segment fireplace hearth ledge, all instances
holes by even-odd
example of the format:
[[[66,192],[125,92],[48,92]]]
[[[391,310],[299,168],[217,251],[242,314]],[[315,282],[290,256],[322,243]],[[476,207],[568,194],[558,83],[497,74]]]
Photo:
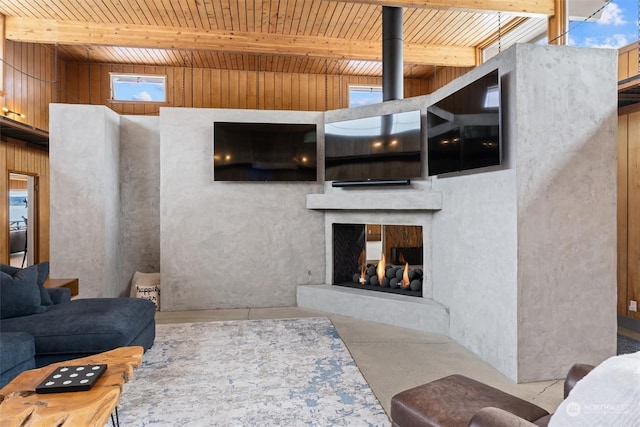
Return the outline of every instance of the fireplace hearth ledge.
[[[397,210],[420,211],[433,211],[442,209],[442,193],[435,191],[413,193],[400,192],[360,193],[336,194],[307,194],[306,199],[306,208],[314,210]]]
[[[426,332],[436,333],[449,336],[449,311],[447,307],[429,298],[419,298],[394,294],[387,294],[324,284],[322,285],[297,285],[297,303],[298,307],[341,315]]]

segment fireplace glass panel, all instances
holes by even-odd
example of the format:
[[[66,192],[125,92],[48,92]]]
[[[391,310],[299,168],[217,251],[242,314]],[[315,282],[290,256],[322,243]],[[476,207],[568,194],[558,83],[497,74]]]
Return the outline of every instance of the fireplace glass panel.
[[[333,224],[333,284],[337,285],[376,291],[404,294],[414,296],[422,296],[423,266],[423,239],[421,226],[368,224]]]

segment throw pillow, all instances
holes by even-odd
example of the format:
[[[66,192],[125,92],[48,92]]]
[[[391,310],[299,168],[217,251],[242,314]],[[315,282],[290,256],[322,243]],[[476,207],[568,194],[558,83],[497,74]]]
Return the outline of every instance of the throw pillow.
[[[47,308],[41,304],[40,290],[37,284],[38,270],[36,266],[32,266],[24,269],[21,269],[13,275],[0,271],[0,319],[23,316],[45,312]]]
[[[35,265],[38,271],[37,284],[39,288],[41,300],[41,305],[46,306],[50,306],[54,305],[54,303],[50,296],[48,290],[43,286],[48,277],[49,273],[49,262],[43,262]],[[0,264],[0,271],[11,275],[15,275],[18,271],[22,270],[22,269],[8,265]]]
[[[597,366],[583,378],[577,382],[567,398],[560,404],[555,413],[550,419],[549,426],[554,427],[576,426],[585,427],[616,426],[640,426],[640,352],[633,353],[610,357]]]
[[[156,310],[160,310],[160,273],[147,273],[135,272],[132,281],[130,295],[132,297],[142,298],[150,300],[156,305]]]

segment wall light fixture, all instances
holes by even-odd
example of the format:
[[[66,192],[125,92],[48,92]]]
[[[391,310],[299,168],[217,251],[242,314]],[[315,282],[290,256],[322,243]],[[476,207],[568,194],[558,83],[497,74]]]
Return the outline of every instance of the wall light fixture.
[[[6,107],[3,107],[2,110],[5,116],[7,116],[10,114],[12,114],[21,117],[23,119],[27,117],[23,114],[13,111]]]

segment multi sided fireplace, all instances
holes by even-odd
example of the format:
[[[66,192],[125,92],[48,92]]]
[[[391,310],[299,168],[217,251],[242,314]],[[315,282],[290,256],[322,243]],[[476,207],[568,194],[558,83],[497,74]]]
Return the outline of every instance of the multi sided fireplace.
[[[333,223],[333,285],[421,297],[423,284],[425,278],[423,268],[423,244],[422,227],[413,225],[349,224]]]

